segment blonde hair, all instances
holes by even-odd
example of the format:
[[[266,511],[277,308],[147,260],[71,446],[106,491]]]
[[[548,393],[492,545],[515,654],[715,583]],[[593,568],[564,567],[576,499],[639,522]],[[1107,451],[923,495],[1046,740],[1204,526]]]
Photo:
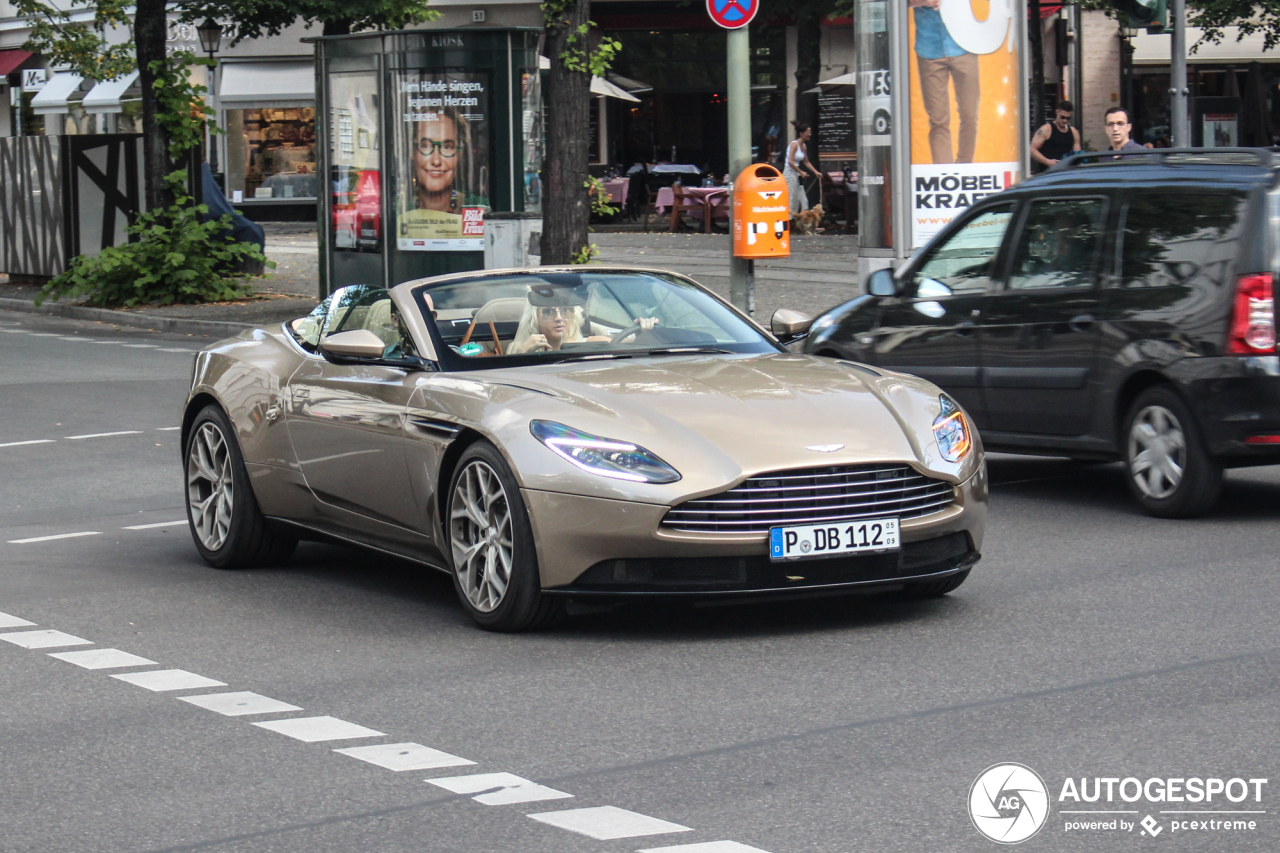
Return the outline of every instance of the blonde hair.
[[[533,334],[542,334],[538,314],[538,307],[531,303],[527,303],[511,347],[512,352],[516,350],[528,340]],[[581,306],[566,306],[571,309],[566,317],[566,327],[562,342],[574,342],[583,340],[581,330],[583,323],[583,314]]]

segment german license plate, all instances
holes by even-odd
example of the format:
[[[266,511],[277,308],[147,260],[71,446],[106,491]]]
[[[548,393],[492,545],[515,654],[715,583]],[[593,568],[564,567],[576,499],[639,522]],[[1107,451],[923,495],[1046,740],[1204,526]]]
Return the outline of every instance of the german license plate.
[[[815,525],[776,527],[770,529],[770,559],[776,561],[819,557],[862,552],[895,551],[900,549],[898,518],[882,518],[872,520]]]

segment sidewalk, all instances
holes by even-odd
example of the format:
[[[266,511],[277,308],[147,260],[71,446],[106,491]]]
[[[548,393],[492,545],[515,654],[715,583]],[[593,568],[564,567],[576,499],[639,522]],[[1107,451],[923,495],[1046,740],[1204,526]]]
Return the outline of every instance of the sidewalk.
[[[198,334],[232,334],[247,326],[276,323],[305,315],[318,301],[318,253],[315,227],[308,223],[266,223],[266,256],[278,264],[270,278],[257,283],[258,298],[236,302],[199,305],[156,306],[126,311],[107,311],[46,302],[43,311],[128,326]],[[856,279],[857,259],[856,237],[846,235],[794,237],[791,258],[756,263],[756,318],[765,324],[776,308],[786,307],[817,314],[860,293]],[[605,232],[590,235],[599,248],[598,263],[656,267],[687,275],[727,299],[729,295],[729,235]],[[0,307],[29,311],[38,287],[12,284],[0,274]]]

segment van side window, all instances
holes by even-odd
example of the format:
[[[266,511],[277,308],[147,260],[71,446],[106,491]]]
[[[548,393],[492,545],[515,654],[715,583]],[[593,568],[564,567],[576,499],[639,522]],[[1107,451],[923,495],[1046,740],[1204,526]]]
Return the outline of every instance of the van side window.
[[[1019,239],[1009,283],[1009,290],[1025,290],[1072,287],[1091,287],[1094,282],[1094,272],[1106,209],[1104,200],[1097,198],[1039,200],[1031,205]]]
[[[1217,286],[1225,285],[1233,275],[1246,199],[1243,193],[1174,193],[1138,192],[1131,198],[1125,215],[1121,252],[1121,287],[1144,288],[1194,284],[1198,280]]]
[[[947,295],[980,293],[987,288],[993,265],[1012,217],[1013,206],[1010,204],[989,208],[974,217],[944,243],[933,249],[928,257],[915,272],[917,287],[915,295],[922,298],[936,298]]]

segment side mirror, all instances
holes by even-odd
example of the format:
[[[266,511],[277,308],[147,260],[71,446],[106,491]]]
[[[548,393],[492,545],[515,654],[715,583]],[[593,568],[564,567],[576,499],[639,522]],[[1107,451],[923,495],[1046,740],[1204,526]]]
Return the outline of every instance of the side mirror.
[[[867,290],[871,295],[883,297],[891,297],[897,295],[898,287],[891,270],[887,268],[882,268],[872,272],[867,281]]]
[[[785,338],[793,340],[807,335],[814,319],[811,315],[793,309],[781,308],[776,310],[771,319],[770,328],[774,335],[781,340]]]
[[[325,354],[351,358],[381,358],[386,350],[386,344],[376,335],[367,329],[356,329],[330,335],[324,338],[318,346]]]

